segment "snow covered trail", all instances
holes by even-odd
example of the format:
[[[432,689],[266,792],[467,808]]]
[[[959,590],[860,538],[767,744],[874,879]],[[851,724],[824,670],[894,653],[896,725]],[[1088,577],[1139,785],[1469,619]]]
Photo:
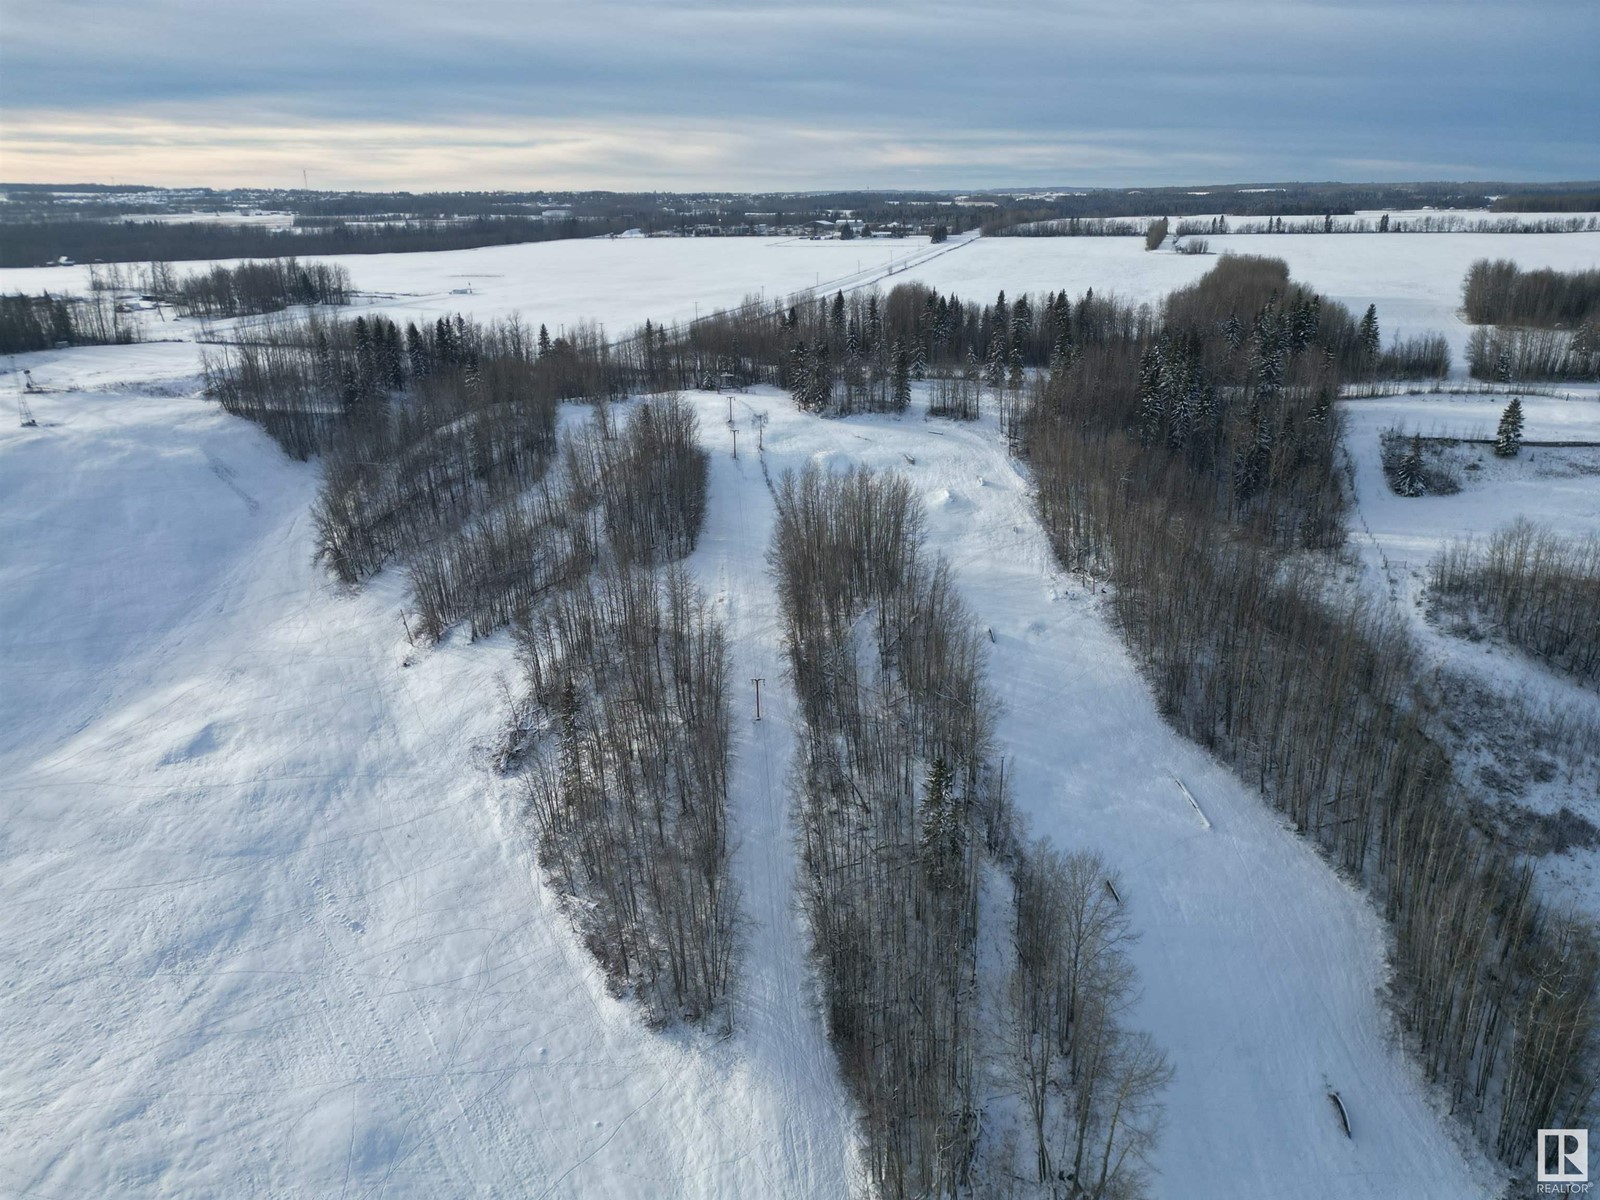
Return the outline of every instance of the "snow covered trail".
[[[0,1041],[0,1191],[53,1197],[169,1195],[658,1197],[840,1194],[852,1139],[817,1029],[789,1037],[784,1023],[804,1008],[801,968],[751,964],[750,1034],[723,1042],[647,1033],[632,1009],[613,1000],[537,877],[509,790],[485,768],[502,716],[497,680],[514,669],[505,639],[412,651],[399,619],[403,581],[385,575],[354,596],[335,590],[312,559],[313,467],[289,462],[256,429],[190,397],[119,391],[37,396],[38,429],[0,431],[0,723],[11,735],[0,750],[5,819],[0,839]],[[54,372],[138,376],[147,347],[60,355]],[[773,721],[771,761],[742,752],[740,787],[770,766],[766,821],[781,818],[783,728]],[[787,873],[741,858],[747,894],[768,878],[787,892]],[[736,609],[742,603],[744,542],[729,534]],[[741,856],[772,842],[772,826],[755,822]]]
[[[994,631],[989,677],[1005,709],[997,731],[1012,797],[1034,831],[1066,849],[1097,849],[1124,875],[1124,897],[1142,939],[1134,951],[1145,995],[1131,1019],[1169,1049],[1177,1072],[1159,1157],[1159,1195],[1179,1200],[1288,1194],[1337,1200],[1486,1197],[1497,1191],[1496,1172],[1445,1128],[1380,1007],[1385,931],[1368,901],[1336,875],[1254,792],[1163,723],[1133,664],[1082,582],[1059,574],[1029,504],[1026,483],[1004,452],[993,419],[968,426],[910,416],[826,421],[797,413],[785,398],[758,393],[737,402],[770,413],[764,439],[772,475],[814,461],[830,469],[857,463],[904,472],[927,504],[931,546],[947,555],[977,620]],[[702,407],[707,445],[726,456],[726,398],[707,398]],[[1349,1109],[1355,1136],[1346,1139],[1328,1095],[1336,1089]],[[1192,792],[1212,825],[1208,829],[1173,779],[1175,773]]]
[[[747,440],[738,459],[732,458],[725,397],[700,396],[701,438],[712,453],[709,512],[691,565],[703,589],[721,605],[731,647],[734,724],[742,733],[736,746],[730,790],[734,877],[740,889],[743,932],[735,1008],[736,1044],[776,1080],[778,1091],[765,1097],[772,1110],[758,1115],[778,1136],[765,1148],[775,1195],[843,1197],[851,1193],[856,1137],[853,1114],[826,1037],[809,963],[808,941],[794,888],[796,865],[790,770],[796,737],[793,697],[784,669],[781,613],[766,557],[775,520],[774,502],[757,456],[749,416],[769,409],[776,401],[736,399],[736,417]],[[756,679],[761,678],[761,721],[754,721]],[[806,1178],[785,1178],[796,1166],[807,1168]]]

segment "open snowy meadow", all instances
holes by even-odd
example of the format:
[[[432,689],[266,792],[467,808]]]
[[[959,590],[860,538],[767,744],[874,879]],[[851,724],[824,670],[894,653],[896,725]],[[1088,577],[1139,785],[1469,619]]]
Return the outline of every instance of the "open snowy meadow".
[[[317,465],[292,462],[257,428],[201,396],[199,322],[150,323],[150,343],[24,354],[36,427],[0,426],[0,909],[9,914],[0,957],[0,1190],[22,1196],[837,1197],[859,1186],[854,1118],[824,1034],[797,903],[790,788],[796,729],[767,554],[775,515],[768,478],[810,463],[901,471],[927,509],[929,534],[987,637],[1009,792],[1031,833],[1102,854],[1125,880],[1142,992],[1129,1019],[1169,1051],[1174,1068],[1155,1193],[1176,1200],[1294,1195],[1330,1200],[1495,1197],[1504,1177],[1458,1130],[1408,1054],[1384,999],[1386,929],[1368,897],[1338,874],[1250,787],[1164,724],[1096,586],[1059,570],[993,412],[968,425],[926,419],[920,392],[907,415],[827,420],[800,412],[777,390],[690,394],[711,459],[709,513],[689,567],[729,627],[737,734],[729,802],[744,923],[730,1036],[652,1032],[615,998],[542,882],[512,789],[492,768],[516,661],[507,635],[412,645],[404,578],[387,571],[357,593],[340,589],[313,558]],[[921,281],[971,300],[1066,288],[1150,303],[1208,271],[1216,258],[1144,251],[1138,238],[884,240],[600,239],[430,254],[345,257],[363,308],[405,319],[519,313],[536,327],[683,321],[744,299]],[[1484,537],[1520,514],[1578,536],[1600,531],[1600,461],[1543,450],[1470,471],[1459,495],[1398,498],[1378,463],[1383,430],[1467,439],[1491,435],[1505,397],[1472,395],[1461,393],[1346,401],[1358,586],[1409,613],[1429,649],[1593,715],[1595,696],[1506,651],[1445,636],[1424,618],[1419,599],[1428,560],[1457,537]],[[1376,303],[1384,338],[1443,333],[1465,378],[1461,277],[1479,257],[1567,269],[1600,267],[1600,234],[1211,235],[1212,250],[1284,257],[1294,277],[1359,312]],[[1592,386],[1527,398],[1528,440],[1600,441],[1600,397]],[[1550,882],[1600,909],[1593,853],[1542,863]],[[0,271],[0,291],[85,290],[86,268]],[[1348,1138],[1328,1100],[1334,1090],[1350,1112]],[[765,679],[759,724],[746,680]]]

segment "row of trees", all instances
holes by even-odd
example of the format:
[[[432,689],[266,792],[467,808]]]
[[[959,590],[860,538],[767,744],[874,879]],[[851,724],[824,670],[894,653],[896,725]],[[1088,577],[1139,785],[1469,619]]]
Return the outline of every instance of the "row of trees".
[[[1463,309],[1467,320],[1475,325],[1501,324],[1576,329],[1587,323],[1600,322],[1600,270],[1564,272],[1548,269],[1523,270],[1514,261],[1479,259],[1472,264],[1463,282]]]
[[[1445,214],[1394,216],[1385,212],[1376,219],[1333,214],[1314,207],[1306,211],[1254,219],[1216,215],[1182,217],[1171,226],[1179,237],[1234,234],[1365,233],[1566,233],[1600,231],[1600,218],[1590,216],[1536,217],[1514,219]],[[1152,220],[1103,217],[1077,217],[1021,221],[1009,216],[984,227],[985,236],[1030,237],[1097,236],[1146,237],[1147,241],[1156,221],[1167,222],[1166,216]]]
[[[1281,216],[1260,220],[1237,220],[1230,227],[1225,216],[1214,221],[1192,220],[1180,223],[1179,233],[1289,234],[1294,233],[1506,233],[1528,234],[1592,232],[1600,228],[1600,218],[1579,216],[1526,218],[1518,220],[1457,214],[1435,214],[1400,216],[1384,213],[1375,220],[1364,217],[1339,217],[1326,213],[1319,219],[1286,219]]]
[[[1356,325],[1349,314],[1288,284],[1284,265],[1224,261],[1197,285],[1169,297],[1161,328],[1128,344],[1097,347],[1036,386],[1012,433],[1032,468],[1041,517],[1065,566],[1102,573],[1115,582],[1114,612],[1168,719],[1250,779],[1341,868],[1369,888],[1393,926],[1395,976],[1401,1016],[1424,1068],[1505,1162],[1522,1163],[1538,1128],[1584,1124],[1593,1092],[1597,952],[1582,922],[1535,899],[1528,870],[1472,826],[1468,788],[1427,726],[1432,699],[1417,689],[1421,663],[1403,626],[1386,611],[1330,595],[1327,558],[1301,549],[1335,551],[1343,541],[1346,498],[1334,462],[1339,420],[1327,402],[1339,386],[1345,356],[1319,339]],[[1172,437],[1173,405],[1191,363],[1219,381],[1200,439]],[[1295,315],[1311,304],[1320,315],[1314,331],[1297,333]],[[1248,331],[1241,371],[1234,321]]]
[[[1572,331],[1560,329],[1512,326],[1493,326],[1474,329],[1468,340],[1467,355],[1470,374],[1477,379],[1506,383],[1532,381],[1600,381],[1600,319],[1594,319]]]
[[[218,265],[209,270],[174,279],[167,264],[150,264],[151,281],[158,285],[157,298],[175,305],[180,315],[207,318],[228,318],[277,312],[293,305],[347,305],[352,288],[348,271],[341,266],[317,262],[304,262],[291,258],[244,262],[231,267]]]
[[[1429,596],[1436,610],[1473,623],[1484,622],[1503,639],[1589,684],[1600,685],[1600,536],[1566,540],[1528,521],[1519,520],[1492,535],[1485,543],[1460,542],[1444,550],[1430,567]]]
[[[593,421],[556,443],[555,416],[563,350],[515,320],[485,326],[458,318],[404,331],[383,317],[331,322],[315,315],[240,336],[206,359],[211,391],[231,411],[260,420],[295,454],[322,454],[325,478],[314,508],[320,552],[340,581],[355,585],[394,561],[405,566],[421,637],[435,640],[464,620],[475,637],[514,623],[527,689],[514,703],[516,731],[505,762],[524,768],[526,806],[541,865],[616,992],[635,996],[653,1022],[705,1021],[722,1012],[733,972],[736,898],[728,878],[727,777],[731,740],[725,635],[705,600],[675,563],[692,550],[704,517],[708,466],[693,411],[673,396],[638,406],[620,428],[602,403]]]
[[[1028,221],[1017,223],[998,223],[993,227],[984,227],[984,236],[1021,237],[1130,237],[1143,235],[1148,228],[1148,222],[1137,219],[1125,219],[1101,217],[1070,217],[1052,220]]]
[[[1173,1077],[1165,1054],[1145,1032],[1125,1030],[1117,1016],[1129,1006],[1138,984],[1126,950],[1135,939],[1122,904],[1127,891],[1118,874],[1091,852],[1063,854],[1041,841],[1016,858],[1011,874],[1014,891],[1013,954],[1005,995],[1014,1069],[1033,1138],[1035,1176],[1044,1194],[1098,1200],[1142,1195],[1147,1181],[1146,1168],[1162,1123],[1161,1097]]]
[[[812,468],[779,481],[772,557],[784,619],[790,671],[803,716],[798,784],[802,895],[822,985],[830,1037],[863,1117],[868,1172],[878,1193],[888,1197],[955,1196],[976,1187],[987,1154],[996,1173],[1014,1169],[984,1137],[986,1096],[979,1053],[991,1041],[1010,1048],[1008,1086],[1026,1084],[1034,1145],[1028,1160],[1044,1194],[1078,1197],[1135,1196],[1155,1134],[1166,1071],[1161,1053],[1119,1024],[1132,976],[1120,951],[1128,928],[1101,904],[1105,869],[1091,858],[1061,859],[1045,847],[1019,848],[991,756],[992,702],[983,679],[982,643],[942,560],[930,560],[922,548],[922,513],[903,477],[859,471],[829,477]],[[1013,865],[1012,957],[999,990],[1009,998],[997,1011],[980,976],[978,945],[1004,936],[981,912],[979,897],[989,866],[1003,859]]]
[[[732,737],[725,630],[681,566],[654,572],[610,556],[597,572],[538,606],[516,631],[528,690],[523,712],[534,715],[540,730],[527,747],[526,796],[542,866],[616,993],[635,995],[654,1024],[729,1017],[725,1003],[734,973],[737,895],[728,873],[727,788]]]
[[[576,396],[605,397],[607,374],[604,339],[589,329],[552,341],[542,327],[537,334],[516,316],[487,324],[442,316],[431,324],[400,326],[382,315],[342,320],[312,311],[303,316],[275,318],[227,336],[203,351],[202,359],[210,393],[230,411],[261,423],[292,456],[304,459],[347,441],[374,436],[375,429],[417,407],[415,398],[478,409],[510,406],[506,414],[551,430],[558,401]]]
[[[980,389],[1017,396],[1032,370],[1070,362],[1088,347],[1149,342],[1158,326],[1155,311],[1110,303],[1090,291],[1073,301],[1065,291],[975,304],[918,284],[896,286],[887,296],[870,290],[773,304],[751,298],[739,307],[679,326],[646,325],[615,341],[596,325],[579,326],[554,339],[513,319],[497,327],[526,369],[522,388],[540,401],[616,399],[622,395],[765,383],[784,388],[807,410],[836,416],[859,411],[905,411],[915,380],[943,380],[936,405],[951,416],[975,416]],[[472,335],[458,320],[400,330],[382,318],[339,323],[314,318],[264,327],[228,353],[239,363],[227,386],[250,394],[254,377],[268,379],[271,397],[296,396],[291,402],[256,401],[243,393],[228,402],[258,410],[297,455],[314,453],[341,412],[427,377],[434,369],[471,371]],[[1324,314],[1309,296],[1285,293],[1274,312],[1259,317],[1271,326],[1262,350],[1266,360],[1302,357],[1294,369],[1303,375],[1314,369],[1304,351],[1312,341],[1349,376],[1429,379],[1448,369],[1448,351],[1441,338],[1412,339],[1383,350],[1373,309],[1358,323],[1341,309]],[[1253,314],[1231,311],[1225,328],[1231,350],[1247,355]],[[1229,272],[1248,276],[1257,260],[1229,257]],[[282,373],[300,380],[294,387],[276,378]]]
[[[348,305],[353,289],[345,267],[318,262],[305,262],[292,258],[242,262],[232,267],[217,265],[208,270],[180,275],[170,261],[154,260],[144,263],[94,263],[89,268],[89,285],[91,293],[137,294],[175,306],[180,315],[204,318],[226,318],[277,312],[293,305]]]
[[[46,294],[36,296],[20,294],[0,295],[0,354],[13,354],[48,349],[61,345],[126,344],[140,340],[137,326],[123,319],[109,300],[103,297],[79,298]]]
[[[546,478],[473,516],[450,538],[430,540],[408,556],[407,568],[423,634],[435,639],[458,622],[467,621],[475,638],[524,618],[548,595],[576,583],[602,562],[613,561],[631,567],[653,568],[684,557],[692,549],[704,518],[708,460],[699,446],[695,413],[672,397],[639,406],[618,434],[604,405],[596,408],[596,419],[563,437],[558,459],[559,479]]]

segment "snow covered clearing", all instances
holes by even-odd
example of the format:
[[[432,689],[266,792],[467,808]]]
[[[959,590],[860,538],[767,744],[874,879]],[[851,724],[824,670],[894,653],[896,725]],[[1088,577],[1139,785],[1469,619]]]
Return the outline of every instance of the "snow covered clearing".
[[[1568,538],[1600,534],[1600,393],[1591,388],[1571,390],[1564,398],[1523,394],[1525,444],[1516,458],[1499,459],[1482,439],[1491,439],[1510,395],[1414,395],[1343,402],[1356,505],[1352,517],[1350,545],[1361,557],[1362,581],[1375,596],[1386,597],[1407,620],[1432,661],[1447,671],[1465,671],[1499,694],[1515,698],[1526,711],[1508,719],[1549,724],[1579,740],[1552,750],[1566,768],[1509,786],[1507,802],[1549,815],[1565,807],[1600,825],[1600,704],[1593,692],[1498,639],[1457,637],[1428,618],[1427,589],[1430,562],[1445,548],[1465,538],[1481,542],[1521,518]],[[1387,428],[1431,438],[1470,440],[1440,452],[1462,487],[1456,494],[1409,497],[1398,496],[1384,478],[1379,439]],[[1600,915],[1600,847],[1578,847],[1535,859],[1553,900],[1575,902]],[[1512,751],[1520,766],[1552,748],[1550,731],[1524,728]],[[1536,442],[1581,442],[1593,445],[1541,447]],[[1483,764],[1503,771],[1504,763]]]
[[[487,769],[503,715],[497,680],[512,670],[507,640],[413,652],[400,622],[404,588],[386,576],[358,595],[340,594],[310,557],[315,468],[290,463],[258,430],[196,399],[121,391],[34,396],[39,428],[0,432],[0,513],[5,514],[0,772],[7,781],[3,902],[12,920],[0,959],[5,1060],[0,1187],[47,1196],[192,1194],[645,1196],[845,1194],[853,1136],[820,1030],[808,1017],[803,963],[781,936],[782,902],[758,906],[761,883],[783,888],[783,769],[787,729],[763,722],[771,757],[741,756],[743,796],[766,787],[764,807],[750,800],[740,863],[755,920],[738,1036],[719,1045],[650,1034],[614,999],[536,878],[514,802]],[[153,347],[72,351],[87,377],[132,376]],[[705,547],[758,572],[764,531],[747,547],[711,528]]]
[[[713,464],[710,513],[691,567],[727,616],[737,681],[763,677],[761,722],[745,719],[733,776],[734,862],[748,925],[733,1037],[722,1042],[650,1034],[614,999],[537,878],[511,790],[488,770],[503,713],[497,680],[513,671],[508,638],[414,650],[400,621],[405,587],[392,573],[349,595],[311,561],[315,468],[288,462],[259,431],[198,399],[193,344],[159,343],[20,356],[46,392],[29,398],[40,426],[0,428],[0,774],[8,780],[0,901],[14,917],[1,953],[1,1187],[46,1195],[192,1194],[648,1196],[845,1195],[853,1177],[852,1122],[816,1012],[791,890],[788,774],[794,734],[766,553],[773,511],[751,417],[764,411],[765,469],[860,463],[904,471],[928,506],[931,546],[950,557],[966,600],[993,634],[991,669],[1011,793],[1036,834],[1104,855],[1126,881],[1144,997],[1128,1023],[1151,1031],[1177,1067],[1160,1159],[1160,1196],[1491,1196],[1500,1178],[1435,1109],[1382,1007],[1384,929],[1370,906],[1238,780],[1164,725],[1091,590],[1058,572],[992,418],[966,427],[911,417],[820,421],[771,391],[735,397],[740,457],[732,458],[726,396],[696,395]],[[1148,301],[1201,275],[1212,261],[1143,249],[1137,238],[912,243],[608,240],[342,260],[379,307],[402,319],[458,311],[560,324],[593,317],[618,332],[647,317],[677,320],[745,296],[872,279],[916,251],[946,251],[896,274],[976,298],[1068,287]],[[1213,247],[1286,256],[1295,276],[1358,308],[1375,301],[1388,336],[1443,330],[1460,346],[1459,282],[1474,257],[1573,267],[1600,261],[1600,235],[1347,235],[1213,237]],[[1454,497],[1392,502],[1376,469],[1376,429],[1402,415],[1492,425],[1499,400],[1407,398],[1349,404],[1362,514],[1384,554],[1421,564],[1425,542],[1464,532],[1456,518],[1415,526],[1411,507],[1471,503],[1487,529],[1543,502],[1571,527],[1600,524],[1594,478],[1542,479],[1524,493],[1498,479]],[[0,290],[61,290],[75,269],[0,272]],[[1528,438],[1576,408],[1529,398]],[[1328,1093],[1349,1108],[1348,1139]]]

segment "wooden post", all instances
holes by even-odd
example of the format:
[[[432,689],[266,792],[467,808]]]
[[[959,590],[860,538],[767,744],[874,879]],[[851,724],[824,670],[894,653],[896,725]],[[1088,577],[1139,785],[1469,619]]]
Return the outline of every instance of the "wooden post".
[[[733,442],[732,457],[737,459],[737,429],[731,430]]]
[[[755,687],[755,721],[761,721],[761,694],[760,689],[764,678],[758,677],[752,680]]]

